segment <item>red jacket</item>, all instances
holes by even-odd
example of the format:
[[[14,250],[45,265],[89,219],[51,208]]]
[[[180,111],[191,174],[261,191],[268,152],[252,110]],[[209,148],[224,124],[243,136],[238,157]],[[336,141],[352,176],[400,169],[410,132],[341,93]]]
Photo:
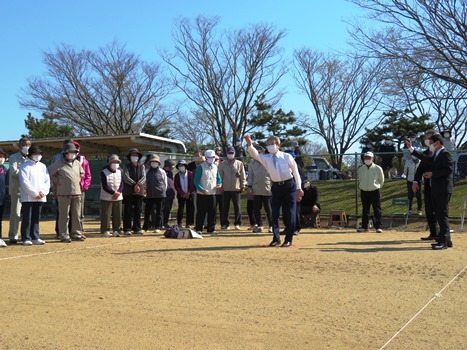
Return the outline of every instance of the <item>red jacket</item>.
[[[177,173],[174,178],[174,185],[178,196],[184,196],[186,193],[182,190],[180,182],[180,177],[179,173]],[[193,182],[193,174],[191,171],[187,171],[188,181],[188,193],[192,193],[194,189]]]

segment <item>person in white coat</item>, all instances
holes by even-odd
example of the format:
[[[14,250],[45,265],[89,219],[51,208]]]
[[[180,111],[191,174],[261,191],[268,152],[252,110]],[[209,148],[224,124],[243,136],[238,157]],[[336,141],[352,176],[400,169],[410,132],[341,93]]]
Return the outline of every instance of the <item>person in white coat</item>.
[[[28,246],[35,244],[40,245],[46,243],[40,238],[39,231],[39,225],[42,207],[43,203],[46,202],[46,197],[50,189],[50,177],[46,165],[41,162],[42,152],[38,146],[32,145],[28,150],[28,159],[21,165],[19,174],[20,196],[22,206],[21,236],[23,245]]]

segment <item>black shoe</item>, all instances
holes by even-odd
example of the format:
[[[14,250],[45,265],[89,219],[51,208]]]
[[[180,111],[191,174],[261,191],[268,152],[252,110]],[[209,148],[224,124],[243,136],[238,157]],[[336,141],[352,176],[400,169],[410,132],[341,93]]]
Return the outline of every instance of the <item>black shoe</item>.
[[[424,240],[437,240],[437,237],[435,236],[431,236],[431,235],[426,237],[422,237],[419,239]]]
[[[273,240],[269,245],[271,247],[275,247],[279,245],[280,245],[280,243],[282,242],[278,241]]]
[[[446,245],[447,245],[448,248],[452,248],[453,246],[453,245],[452,241],[448,241]]]
[[[432,244],[432,249],[434,250],[438,250],[447,249],[448,247],[448,246],[442,243],[435,243],[437,244]]]
[[[18,244],[17,240],[9,240],[9,244],[12,245],[17,245]]]
[[[280,246],[283,247],[289,247],[293,244],[291,242],[287,241],[286,241]]]

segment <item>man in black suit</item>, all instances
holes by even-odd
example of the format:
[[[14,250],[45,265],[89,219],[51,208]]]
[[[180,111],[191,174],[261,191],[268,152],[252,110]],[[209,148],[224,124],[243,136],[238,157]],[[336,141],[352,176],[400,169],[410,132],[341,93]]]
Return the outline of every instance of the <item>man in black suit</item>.
[[[448,213],[448,207],[453,187],[453,174],[454,164],[451,154],[443,147],[443,138],[438,133],[429,137],[429,149],[432,153],[431,160],[432,163],[430,171],[424,173],[424,178],[429,179],[431,186],[431,196],[434,212],[439,226],[439,230],[437,243],[432,244],[432,249],[437,250],[445,249],[448,247],[452,247],[452,243],[450,235],[450,231]],[[426,160],[430,158],[420,153],[412,148],[409,140],[406,145],[415,157]]]
[[[412,186],[412,192],[417,193],[420,189],[423,178],[424,188],[424,200],[425,214],[430,233],[428,237],[421,237],[422,240],[433,240],[437,241],[438,233],[437,222],[432,203],[431,196],[431,190],[430,179],[424,178],[423,174],[430,171],[432,165],[432,161],[431,154],[430,150],[427,148],[422,154],[426,156],[420,163],[414,176],[414,180]],[[429,130],[424,134],[425,143],[428,147],[429,143],[429,138],[437,133],[433,130]]]

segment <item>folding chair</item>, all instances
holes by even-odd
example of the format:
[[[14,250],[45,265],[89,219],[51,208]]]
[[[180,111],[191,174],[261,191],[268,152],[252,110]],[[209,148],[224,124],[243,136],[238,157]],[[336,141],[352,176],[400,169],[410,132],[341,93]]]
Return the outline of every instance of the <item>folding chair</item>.
[[[461,225],[460,232],[462,232],[464,224],[465,217],[467,209],[467,196],[464,196],[462,197],[463,205],[461,220]]]
[[[394,216],[405,217],[405,226],[407,226],[409,214],[408,208],[409,204],[409,200],[406,198],[394,198],[393,200],[392,198],[391,215],[390,228],[392,228],[393,220]]]

